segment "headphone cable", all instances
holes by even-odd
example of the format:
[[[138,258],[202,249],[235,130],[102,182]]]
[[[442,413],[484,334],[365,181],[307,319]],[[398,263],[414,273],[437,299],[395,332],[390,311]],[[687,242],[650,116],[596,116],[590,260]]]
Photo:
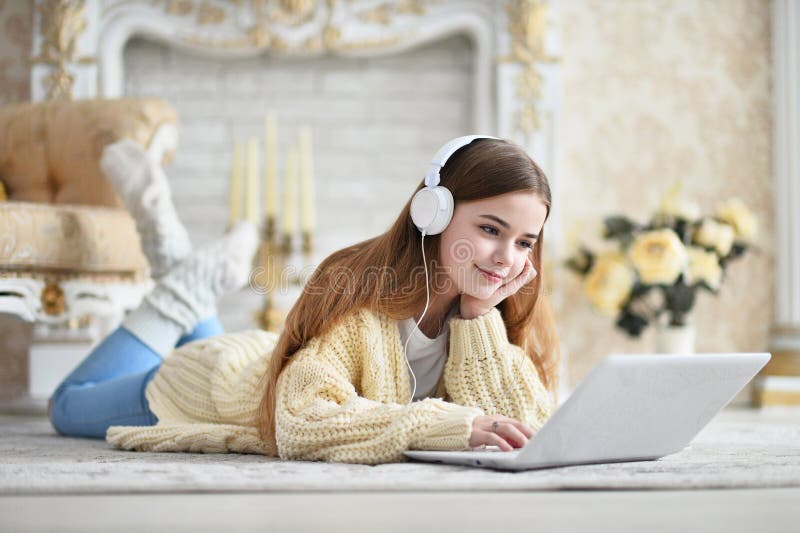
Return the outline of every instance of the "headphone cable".
[[[424,229],[422,232],[422,250],[423,262],[425,270],[426,288],[426,304],[420,319],[416,322],[414,327],[409,334],[404,347],[405,360],[413,379],[413,389],[410,403],[414,401],[414,397],[416,390],[416,385],[417,381],[413,371],[408,360],[407,351],[407,346],[413,334],[418,328],[428,309],[430,300],[429,281],[424,246],[424,240],[426,233]]]

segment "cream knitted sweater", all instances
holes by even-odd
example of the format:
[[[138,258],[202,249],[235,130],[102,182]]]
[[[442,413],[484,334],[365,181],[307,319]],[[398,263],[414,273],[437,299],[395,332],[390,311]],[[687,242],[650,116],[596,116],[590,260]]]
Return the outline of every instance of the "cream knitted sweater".
[[[448,358],[435,397],[410,403],[411,386],[396,320],[365,310],[357,311],[323,335],[311,339],[286,365],[277,383],[276,420],[277,451],[258,437],[256,411],[261,398],[266,368],[278,335],[258,330],[233,333],[196,341],[172,351],[144,392],[159,423],[148,427],[111,426],[105,438],[112,445],[121,449],[146,451],[231,452],[278,455],[283,459],[328,461],[373,464],[405,461],[404,449],[453,450],[469,449],[472,420],[480,414],[503,414],[539,428],[551,413],[552,399],[540,381],[534,365],[520,348],[510,343],[498,308],[471,320],[451,318]]]

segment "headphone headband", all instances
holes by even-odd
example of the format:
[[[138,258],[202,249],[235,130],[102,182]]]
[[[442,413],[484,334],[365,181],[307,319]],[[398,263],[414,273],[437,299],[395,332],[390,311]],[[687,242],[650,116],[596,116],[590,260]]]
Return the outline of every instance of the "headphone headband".
[[[428,187],[433,187],[438,185],[440,181],[440,171],[454,152],[478,139],[492,139],[501,140],[497,137],[482,135],[468,135],[455,138],[448,142],[439,149],[433,158],[430,164],[429,169],[425,177],[425,185]]]

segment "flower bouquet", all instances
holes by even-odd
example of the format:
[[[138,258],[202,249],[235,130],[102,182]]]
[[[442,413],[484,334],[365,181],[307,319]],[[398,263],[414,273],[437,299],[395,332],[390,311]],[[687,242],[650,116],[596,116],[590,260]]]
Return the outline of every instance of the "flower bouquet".
[[[713,216],[701,216],[697,204],[682,200],[680,196],[681,183],[676,183],[667,194],[649,222],[642,226],[624,216],[611,216],[604,219],[603,239],[617,243],[613,249],[596,253],[581,245],[577,253],[566,261],[566,267],[582,276],[584,290],[593,305],[604,314],[616,317],[616,325],[632,337],[638,337],[649,323],[663,324],[662,315],[667,314],[667,325],[671,327],[685,326],[688,314],[694,305],[697,291],[702,289],[717,295],[729,262],[741,256],[752,244],[758,225],[757,218],[739,198],[733,198],[720,205]]]

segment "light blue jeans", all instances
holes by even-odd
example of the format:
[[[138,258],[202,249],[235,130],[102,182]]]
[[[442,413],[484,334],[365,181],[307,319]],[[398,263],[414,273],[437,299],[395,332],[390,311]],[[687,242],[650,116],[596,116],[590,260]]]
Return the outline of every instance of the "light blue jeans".
[[[63,435],[83,437],[104,438],[108,427],[115,425],[148,426],[156,424],[157,418],[151,411],[144,393],[147,385],[160,367],[163,358],[131,332],[120,326],[98,345],[58,386],[51,397],[52,405],[50,419],[54,428]],[[192,341],[221,334],[224,330],[218,319],[214,317],[198,324],[192,332],[178,340],[176,347]]]

